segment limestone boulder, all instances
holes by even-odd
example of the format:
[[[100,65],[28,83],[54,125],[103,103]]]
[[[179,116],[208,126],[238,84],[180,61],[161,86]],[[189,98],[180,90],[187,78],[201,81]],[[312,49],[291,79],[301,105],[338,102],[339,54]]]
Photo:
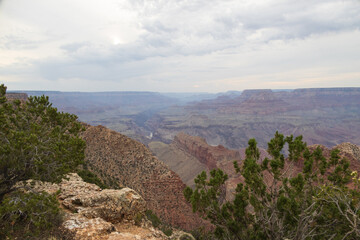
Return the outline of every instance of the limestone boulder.
[[[60,192],[59,198],[63,200],[76,196],[97,193],[102,191],[101,188],[94,184],[87,183],[83,181],[83,180],[79,175],[75,173],[72,173],[67,175],[65,179],[59,184]]]
[[[134,220],[137,215],[142,215],[145,210],[145,202],[139,194],[130,188],[124,188],[119,190],[109,189],[105,189],[103,190],[94,184],[86,183],[75,173],[71,173],[58,185],[60,190],[59,199],[62,200],[62,205],[73,212],[88,218],[101,218],[112,223],[117,223],[123,220]],[[46,191],[48,190],[54,191],[54,187],[50,188],[42,188]]]
[[[62,204],[67,208],[71,210],[89,218],[95,218],[99,217],[108,221],[112,223],[116,223],[120,222],[124,220],[134,220],[138,215],[142,215],[145,210],[145,202],[142,197],[133,190],[129,188],[124,188],[120,190],[113,190],[107,189],[97,192],[99,191],[88,192],[84,194],[80,194],[64,199]]]
[[[151,222],[144,217],[146,201],[135,191],[129,188],[124,188],[119,190],[111,189],[105,189],[103,190],[96,185],[84,182],[77,174],[73,173],[68,175],[60,184],[54,184],[45,182],[30,180],[25,183],[21,182],[17,186],[39,192],[44,191],[52,194],[57,192],[60,203],[65,210],[65,216],[62,228],[76,240],[159,240],[163,240],[178,239],[179,236],[169,237],[157,229],[151,228]]]
[[[74,234],[74,239],[78,240],[83,239],[103,239],[112,232],[116,230],[113,224],[106,221],[101,218],[94,218],[90,219],[77,214],[76,215],[74,214],[67,220],[63,223],[63,227],[69,231]]]

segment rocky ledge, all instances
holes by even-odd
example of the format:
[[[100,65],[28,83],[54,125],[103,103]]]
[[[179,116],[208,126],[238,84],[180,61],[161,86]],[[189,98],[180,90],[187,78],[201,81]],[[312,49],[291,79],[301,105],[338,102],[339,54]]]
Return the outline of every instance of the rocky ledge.
[[[62,227],[73,235],[76,240],[84,239],[95,240],[99,239],[118,240],[156,240],[179,239],[178,237],[186,235],[189,239],[193,239],[192,235],[179,231],[174,231],[173,237],[168,237],[160,231],[153,228],[148,220],[143,218],[146,204],[143,198],[136,192],[129,188],[124,188],[119,190],[107,189],[103,190],[95,185],[84,182],[76,173],[68,175],[67,179],[58,184],[35,181],[28,181],[26,185],[36,192],[44,191],[52,194],[60,191],[58,198],[65,213],[64,221]]]

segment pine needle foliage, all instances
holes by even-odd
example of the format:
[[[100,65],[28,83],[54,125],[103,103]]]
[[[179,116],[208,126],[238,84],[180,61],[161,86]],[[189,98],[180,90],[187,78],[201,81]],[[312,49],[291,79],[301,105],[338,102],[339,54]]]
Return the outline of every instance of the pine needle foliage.
[[[222,190],[228,177],[221,169],[215,169],[210,172],[210,179],[204,171],[195,180],[195,189],[185,188],[184,193],[186,199],[192,204],[194,212],[198,212],[206,219],[210,220],[215,227],[212,238],[219,239],[235,239],[239,240],[274,239],[308,240],[313,239],[360,239],[360,180],[357,176],[357,172],[351,172],[349,161],[340,157],[338,149],[332,150],[330,158],[325,158],[320,146],[311,152],[301,136],[295,137],[291,136],[285,137],[276,131],[275,137],[269,141],[267,151],[271,157],[261,160],[255,139],[249,140],[245,158],[240,164],[235,161],[234,166],[235,170],[243,179],[242,183],[238,184],[232,201],[223,201]],[[284,155],[284,148],[287,144],[287,159]]]
[[[0,203],[5,194],[14,190],[13,186],[17,182],[29,179],[40,180],[51,182],[59,182],[65,174],[75,170],[76,167],[83,162],[84,156],[85,142],[79,137],[79,133],[83,130],[81,123],[77,121],[77,116],[72,114],[60,112],[49,103],[49,98],[45,96],[35,97],[29,97],[26,102],[21,102],[20,100],[8,101],[6,97],[6,87],[2,84],[0,87]]]
[[[14,239],[20,236],[23,239],[38,239],[47,237],[46,233],[53,230],[58,231],[58,227],[61,220],[61,215],[56,196],[43,193],[32,192],[30,188],[26,189],[25,185],[16,183],[30,179],[52,182],[59,182],[67,173],[75,171],[77,166],[83,162],[84,157],[85,143],[78,135],[84,130],[76,115],[60,112],[49,103],[49,98],[45,96],[35,97],[30,97],[25,101],[6,99],[6,87],[2,84],[0,88],[0,238]]]

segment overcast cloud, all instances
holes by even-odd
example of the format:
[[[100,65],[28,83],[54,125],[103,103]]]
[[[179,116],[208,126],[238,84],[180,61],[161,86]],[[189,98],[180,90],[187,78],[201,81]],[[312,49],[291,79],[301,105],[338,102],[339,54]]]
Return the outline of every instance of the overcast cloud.
[[[145,91],[202,91],[215,92],[256,88],[349,87],[360,87],[360,1],[356,0],[211,0],[109,0],[105,1],[91,0],[1,0],[0,8],[0,82],[5,83],[10,89],[27,90],[31,89],[73,91],[122,91],[126,90]]]

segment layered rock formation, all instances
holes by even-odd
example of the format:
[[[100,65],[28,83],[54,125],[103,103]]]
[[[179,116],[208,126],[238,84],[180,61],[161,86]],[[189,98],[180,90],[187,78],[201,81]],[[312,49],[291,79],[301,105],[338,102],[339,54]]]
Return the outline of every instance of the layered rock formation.
[[[258,91],[249,93],[245,90],[243,95],[236,99],[230,104],[218,108],[219,113],[224,113],[231,114],[235,113],[239,114],[264,115],[275,113],[281,113],[289,110],[293,107],[291,105],[280,98],[275,93],[270,90],[265,90],[263,91]]]
[[[229,148],[237,149],[246,147],[248,139],[255,138],[258,142],[260,147],[266,148],[268,142],[277,130],[286,135],[302,135],[308,144],[322,144],[328,147],[332,147],[343,142],[350,142],[360,145],[360,100],[360,88],[329,88],[327,89],[298,89],[291,91],[253,90],[244,90],[241,95],[236,97],[222,96],[212,100],[206,100],[184,106],[162,111],[147,122],[148,126],[158,141],[169,143],[173,140],[175,135],[180,132],[195,136],[199,136],[206,139],[210,145],[222,145]]]
[[[145,199],[146,207],[156,213],[166,223],[186,229],[193,229],[204,224],[203,220],[193,213],[191,207],[186,201],[183,195],[183,190],[185,185],[177,174],[169,169],[165,164],[160,161],[142,144],[119,133],[108,129],[102,126],[87,126],[85,131],[82,136],[87,144],[85,161],[95,173],[100,176],[110,176],[123,186],[127,186],[137,191]]]
[[[225,198],[230,197],[236,186],[239,181],[237,179],[239,175],[235,173],[233,166],[233,161],[241,162],[241,153],[238,151],[228,149],[221,145],[215,146],[210,146],[202,137],[191,136],[184,133],[180,133],[175,136],[174,140],[170,145],[155,142],[149,144],[150,149],[164,162],[173,170],[180,175],[183,181],[187,183],[188,186],[194,187],[194,178],[203,171],[209,171],[215,168],[221,168],[228,174],[229,178],[226,184],[226,188],[224,194]]]
[[[255,115],[258,114],[263,115],[288,111],[304,110],[308,110],[320,108],[330,108],[341,107],[358,106],[360,101],[360,88],[311,88],[309,89],[296,89],[293,91],[280,91],[274,92],[270,89],[256,90],[244,90],[240,96],[235,98],[224,98],[220,96],[216,100],[205,101],[188,106],[187,107],[191,109],[196,109],[199,107],[202,109],[212,109],[215,107],[216,110],[223,113],[238,113]]]
[[[208,145],[205,139],[200,137],[192,136],[186,134],[181,132],[176,135],[172,144],[176,145],[179,148],[189,153],[198,159],[201,163],[205,164],[207,168],[212,169],[217,167],[218,162],[225,160],[226,161],[236,160],[240,158],[240,153],[234,150],[230,150],[221,145],[216,146],[212,146]]]
[[[279,92],[275,94],[293,106],[293,109],[309,109],[334,108],[338,108],[342,107],[346,108],[353,107],[358,107],[360,103],[360,88],[310,88],[306,89],[296,89],[292,92]]]

